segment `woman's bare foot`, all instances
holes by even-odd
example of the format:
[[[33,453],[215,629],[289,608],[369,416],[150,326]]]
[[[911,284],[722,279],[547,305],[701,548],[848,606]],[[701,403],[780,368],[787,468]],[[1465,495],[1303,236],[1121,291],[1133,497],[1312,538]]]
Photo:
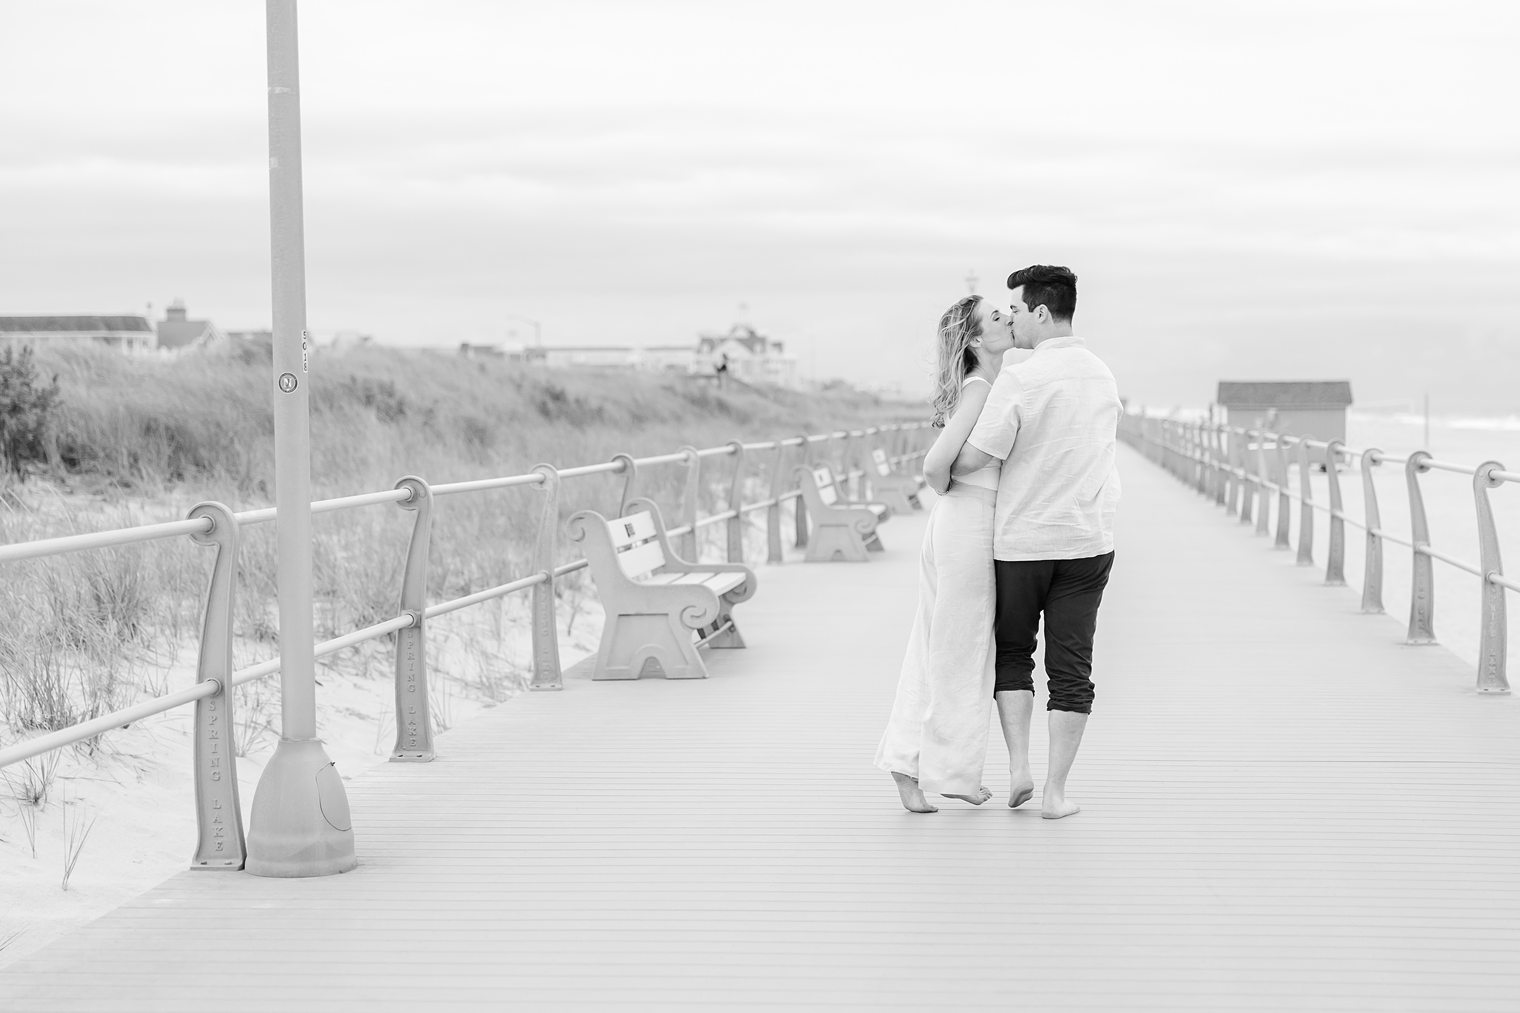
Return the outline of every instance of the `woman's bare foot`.
[[[1067,800],[1062,792],[1055,792],[1048,785],[1042,794],[1041,816],[1046,819],[1058,819],[1072,815],[1080,811],[1080,806]]]
[[[1034,783],[1029,769],[1025,766],[1022,770],[1010,769],[1010,778],[1011,788],[1008,804],[1009,808],[1017,808],[1026,802],[1032,797],[1034,789]]]
[[[897,785],[903,805],[910,812],[927,813],[938,812],[937,808],[929,803],[925,798],[916,779],[893,770],[892,775]]]
[[[969,803],[973,805],[980,805],[989,800],[992,796],[992,792],[984,786],[979,786],[976,793],[973,795],[942,793],[942,797],[961,800]]]

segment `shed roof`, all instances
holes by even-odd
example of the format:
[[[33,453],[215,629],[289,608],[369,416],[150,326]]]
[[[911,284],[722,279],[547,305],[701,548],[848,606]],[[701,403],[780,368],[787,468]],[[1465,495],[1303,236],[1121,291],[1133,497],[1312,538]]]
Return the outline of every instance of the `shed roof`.
[[[97,332],[143,332],[152,333],[153,327],[144,316],[130,316],[61,315],[57,316],[0,316],[0,333],[74,333]]]
[[[1219,381],[1216,402],[1222,406],[1283,407],[1344,407],[1353,404],[1349,380],[1328,381]]]
[[[214,329],[209,320],[185,320],[167,319],[159,322],[157,327],[158,343],[161,348],[183,348],[207,340],[214,336]]]

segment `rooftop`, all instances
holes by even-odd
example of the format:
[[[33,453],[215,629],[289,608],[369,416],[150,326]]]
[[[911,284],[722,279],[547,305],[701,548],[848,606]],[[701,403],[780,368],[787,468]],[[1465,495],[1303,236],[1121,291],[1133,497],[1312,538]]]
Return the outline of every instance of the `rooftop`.
[[[1343,407],[1353,404],[1349,380],[1328,380],[1324,381],[1219,381],[1216,402],[1226,407],[1237,406],[1264,407]]]

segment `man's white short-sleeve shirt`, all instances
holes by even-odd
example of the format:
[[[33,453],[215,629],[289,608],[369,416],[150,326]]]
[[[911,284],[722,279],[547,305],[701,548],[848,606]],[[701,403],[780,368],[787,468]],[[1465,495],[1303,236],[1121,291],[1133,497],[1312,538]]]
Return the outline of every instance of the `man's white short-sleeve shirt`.
[[[1121,489],[1116,464],[1117,429],[1122,408],[1113,374],[1079,337],[1050,338],[1038,345],[1027,360],[1003,366],[967,443],[1002,461],[995,511],[994,558],[1005,561],[1088,558],[1114,549],[1114,522]]]

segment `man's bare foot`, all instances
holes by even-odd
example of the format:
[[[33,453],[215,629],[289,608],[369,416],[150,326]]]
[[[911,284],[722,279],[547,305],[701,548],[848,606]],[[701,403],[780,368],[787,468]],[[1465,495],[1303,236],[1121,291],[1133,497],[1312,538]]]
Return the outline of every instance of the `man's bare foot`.
[[[1034,788],[1032,780],[1024,783],[1015,781],[1011,789],[1008,805],[1011,808],[1017,808],[1029,800],[1033,796]]]
[[[1067,800],[1062,792],[1054,792],[1048,786],[1042,795],[1042,801],[1041,814],[1043,819],[1058,819],[1072,815],[1080,811],[1080,806]]]
[[[893,770],[892,775],[897,785],[903,805],[910,812],[927,813],[938,812],[937,808],[929,803],[925,798],[916,779]]]
[[[961,800],[969,803],[973,805],[980,805],[989,800],[992,796],[992,792],[984,786],[979,786],[975,795],[968,795],[943,793],[942,797]]]

